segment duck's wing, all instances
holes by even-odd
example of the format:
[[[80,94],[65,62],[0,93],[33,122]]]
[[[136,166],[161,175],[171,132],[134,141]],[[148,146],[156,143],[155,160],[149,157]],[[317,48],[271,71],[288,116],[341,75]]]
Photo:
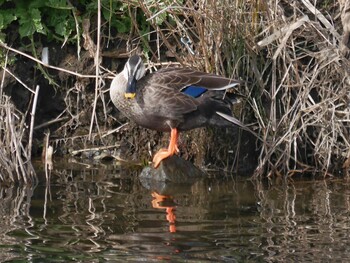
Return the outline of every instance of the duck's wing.
[[[139,99],[139,103],[142,105],[143,111],[147,114],[181,122],[183,121],[183,115],[190,112],[197,110],[198,104],[195,99],[184,94],[168,86],[164,86],[157,83],[153,83],[152,85],[144,87],[142,90],[142,98]]]
[[[240,83],[237,81],[222,77],[217,75],[200,72],[184,68],[166,68],[145,77],[142,82],[140,91],[142,95],[140,96],[143,104],[143,108],[155,114],[175,119],[182,119],[183,115],[196,110],[200,102],[200,101],[195,98],[208,90],[224,90],[235,86]]]
[[[174,89],[182,91],[185,88],[189,86],[198,86],[210,90],[225,90],[236,86],[240,84],[240,81],[228,78],[213,74],[197,71],[187,68],[166,68],[168,69],[163,69],[155,73],[154,75],[157,76],[156,82],[165,83],[170,87]]]
[[[183,115],[196,110],[198,106],[198,102],[192,97],[182,93],[180,90],[193,82],[188,78],[181,78],[177,71],[159,70],[161,71],[156,72],[145,77],[138,82],[140,94],[138,97],[139,102],[142,106],[143,110],[149,114],[173,120],[183,121]]]

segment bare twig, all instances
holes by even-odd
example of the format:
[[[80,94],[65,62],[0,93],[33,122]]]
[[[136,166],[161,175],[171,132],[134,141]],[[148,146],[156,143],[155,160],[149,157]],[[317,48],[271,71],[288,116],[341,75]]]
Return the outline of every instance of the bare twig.
[[[35,94],[35,91],[34,91],[30,88],[20,79],[16,76],[9,70],[8,69],[3,67],[4,71],[5,71],[15,79],[24,87],[29,91],[34,94]]]
[[[31,159],[32,143],[33,139],[34,123],[35,119],[35,115],[37,103],[40,87],[41,86],[37,85],[36,88],[34,96],[34,98],[32,106],[31,117],[30,130],[29,134],[28,151],[28,155],[30,161]]]
[[[95,94],[94,98],[92,114],[90,123],[89,136],[89,140],[91,140],[91,136],[94,122],[96,115],[96,107],[99,94],[100,84],[101,80],[99,70],[99,66],[101,62],[100,51],[100,37],[101,17],[101,2],[102,1],[98,0],[97,27],[97,41],[95,59],[94,61],[95,65]],[[96,124],[98,127],[98,122],[96,119]]]
[[[88,148],[77,150],[72,151],[71,153],[73,156],[83,152],[87,152],[94,151],[92,152],[99,151],[109,149],[115,148],[116,146],[120,146],[118,145],[108,145],[110,146],[106,146],[96,147]]]
[[[18,54],[26,57],[48,68],[54,69],[60,71],[76,76],[80,78],[96,78],[96,76],[94,75],[85,75],[75,72],[62,68],[53,66],[42,62],[42,61],[38,59],[14,48],[12,48],[0,41],[0,47],[2,47]]]
[[[51,120],[41,124],[34,127],[34,130],[42,128],[56,123],[66,121],[70,118],[67,117],[60,117],[62,118],[57,118],[53,120]]]

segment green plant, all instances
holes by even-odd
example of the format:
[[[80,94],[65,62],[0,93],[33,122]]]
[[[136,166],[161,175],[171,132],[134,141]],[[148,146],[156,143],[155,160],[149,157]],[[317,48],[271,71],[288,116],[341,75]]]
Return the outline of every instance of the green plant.
[[[40,0],[28,1],[23,0],[11,1],[2,0],[0,3],[0,40],[5,41],[6,36],[4,33],[14,21],[18,21],[18,32],[21,38],[34,36],[32,35],[36,33],[47,35],[48,39],[57,38],[65,41],[69,39],[74,31],[74,18],[71,11],[72,11],[73,7],[69,6],[66,1],[62,0],[57,1],[55,0],[44,1]]]
[[[79,1],[79,10],[68,1],[64,0],[33,0],[29,2],[25,0],[10,1],[6,0],[0,0],[0,40],[5,41],[6,36],[5,32],[14,21],[17,21],[19,35],[21,38],[30,37],[37,33],[47,36],[48,41],[54,40],[65,43],[70,42],[75,43],[79,38],[82,30],[80,30],[82,18],[90,18],[97,14],[97,1],[89,0],[85,0]],[[123,1],[101,0],[101,10],[103,18],[107,21],[110,28],[114,28],[118,32],[122,33],[129,32],[131,28],[131,20],[128,11],[128,4]]]

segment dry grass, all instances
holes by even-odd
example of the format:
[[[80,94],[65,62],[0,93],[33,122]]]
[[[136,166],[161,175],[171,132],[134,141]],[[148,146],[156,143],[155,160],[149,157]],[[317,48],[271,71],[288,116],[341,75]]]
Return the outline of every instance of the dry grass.
[[[297,172],[309,171],[322,172],[326,174],[342,171],[346,173],[350,166],[349,113],[349,61],[347,57],[346,36],[349,32],[343,34],[341,21],[347,21],[349,16],[345,7],[346,1],[311,1],[307,0],[293,1],[242,1],[238,0],[208,1],[204,0],[192,1],[173,0],[161,1],[124,0],[128,6],[133,28],[129,36],[118,36],[127,40],[126,49],[118,56],[124,58],[136,50],[142,50],[150,66],[155,66],[162,62],[170,60],[196,69],[240,79],[245,83],[239,91],[246,99],[240,114],[241,120],[246,123],[251,122],[262,139],[257,175],[291,175]],[[101,75],[110,73],[101,66],[102,61],[99,52],[105,54],[103,45],[93,43],[94,28],[87,28],[84,32],[93,36],[89,38],[91,43],[86,53],[96,50],[94,63],[99,66],[93,76],[91,70],[83,72],[76,72],[47,65],[42,65],[77,78],[76,85],[69,88],[65,100],[67,107],[65,116],[71,119],[62,128],[82,124],[83,114],[89,116],[90,129],[86,139],[95,131],[96,136],[102,136],[99,125],[105,125],[108,119],[106,106],[108,99],[102,90],[103,86]],[[1,92],[0,113],[6,121],[0,122],[0,163],[4,168],[12,164],[8,177],[15,181],[15,174],[19,174],[24,178],[26,173],[22,169],[27,162],[28,151],[23,145],[23,116],[19,115],[5,96]],[[78,109],[83,105],[91,105],[91,96],[85,96],[85,88],[93,77],[96,81],[95,92],[92,113]],[[151,26],[150,32],[144,35],[136,17],[140,8]],[[101,21],[96,24],[102,31],[109,24]],[[95,113],[97,102],[102,105],[102,113]],[[101,40],[101,44],[113,41],[105,36]],[[80,94],[90,99],[89,103],[80,100]],[[22,152],[16,153],[19,148]]]
[[[340,171],[345,160],[350,157],[349,144],[349,61],[339,49],[342,31],[340,22],[341,8],[337,2],[323,1],[250,1],[201,1],[188,1],[183,5],[178,1],[147,1],[137,1],[155,30],[158,48],[151,59],[160,58],[165,45],[177,61],[186,66],[190,66],[206,71],[242,79],[246,82],[245,89],[241,91],[247,96],[247,104],[241,114],[243,119],[253,111],[261,136],[264,140],[261,150],[257,175],[268,174],[293,173],[301,171]],[[158,25],[156,20],[166,13],[168,17],[165,28]],[[191,47],[181,42],[182,36],[191,40]],[[346,161],[343,168],[348,168]]]
[[[25,130],[26,132],[23,114],[17,111],[7,96],[0,94],[0,116],[3,118],[0,122],[0,165],[1,169],[0,180],[6,182],[15,182],[32,183],[35,178],[35,173],[31,163],[29,149],[24,146],[23,142],[26,135]]]
[[[28,132],[25,121],[25,115],[16,109],[9,97],[4,94],[4,86],[6,86],[6,74],[9,74],[19,82],[22,82],[8,70],[6,66],[8,59],[6,55],[5,64],[1,73],[0,96],[0,180],[3,182],[11,183],[18,182],[27,184],[29,183],[33,183],[36,178],[36,175],[31,163],[31,157],[32,137],[33,129],[32,125]],[[33,107],[32,116],[32,124],[34,121],[35,111],[35,107]],[[33,100],[36,102],[37,95]],[[29,144],[28,141],[28,134],[29,136]],[[23,143],[27,141],[26,145]]]

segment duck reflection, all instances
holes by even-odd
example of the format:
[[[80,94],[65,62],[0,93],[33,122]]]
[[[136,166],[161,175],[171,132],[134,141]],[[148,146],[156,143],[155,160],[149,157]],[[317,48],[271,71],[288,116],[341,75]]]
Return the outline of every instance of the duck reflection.
[[[153,208],[160,209],[164,209],[166,213],[166,218],[169,223],[169,232],[174,233],[176,232],[176,227],[175,223],[176,217],[175,213],[176,207],[173,196],[177,195],[180,193],[186,193],[190,191],[192,185],[199,180],[205,178],[206,174],[191,163],[177,156],[173,156],[162,161],[159,168],[155,169],[152,167],[145,167],[139,176],[141,184],[147,189],[152,190],[151,194],[153,198],[152,203]]]
[[[166,218],[169,223],[169,232],[171,233],[175,233],[176,231],[176,227],[175,223],[176,217],[175,213],[176,209],[176,204],[174,201],[172,196],[163,195],[159,194],[156,192],[152,192],[151,196],[155,199],[152,200],[152,204],[153,208],[160,209],[165,209],[166,213]]]

